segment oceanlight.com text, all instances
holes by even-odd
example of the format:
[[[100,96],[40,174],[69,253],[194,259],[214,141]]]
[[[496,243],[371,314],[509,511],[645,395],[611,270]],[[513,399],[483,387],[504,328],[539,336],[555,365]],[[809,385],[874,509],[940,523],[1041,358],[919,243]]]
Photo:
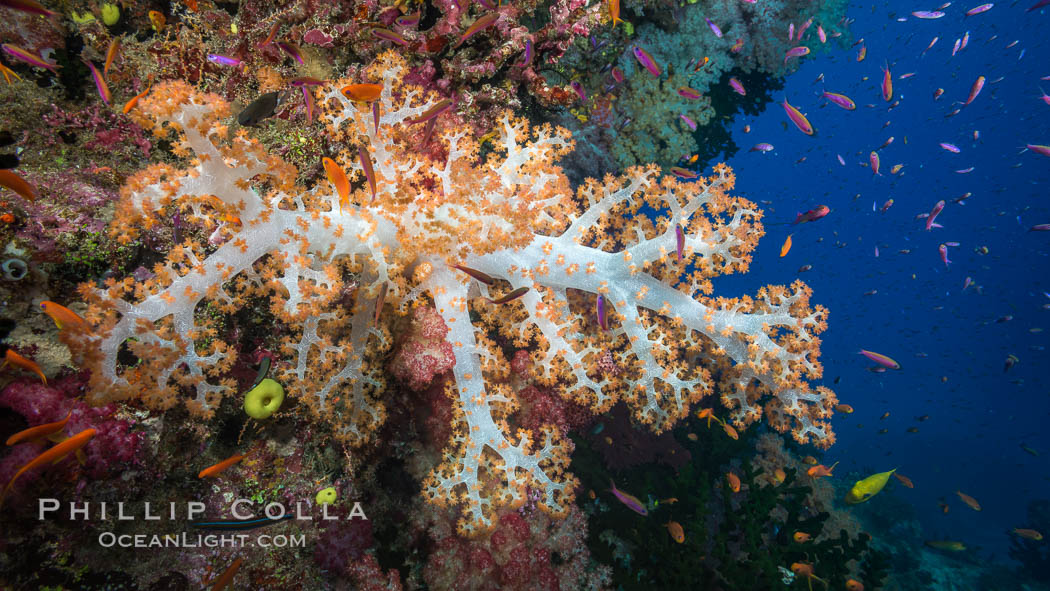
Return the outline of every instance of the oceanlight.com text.
[[[199,547],[211,548],[264,547],[305,547],[306,541],[304,534],[287,535],[283,534],[272,535],[266,534],[191,534],[187,533],[162,535],[154,534],[120,535],[105,531],[98,538],[99,544],[106,548],[151,548],[174,547],[194,548]]]

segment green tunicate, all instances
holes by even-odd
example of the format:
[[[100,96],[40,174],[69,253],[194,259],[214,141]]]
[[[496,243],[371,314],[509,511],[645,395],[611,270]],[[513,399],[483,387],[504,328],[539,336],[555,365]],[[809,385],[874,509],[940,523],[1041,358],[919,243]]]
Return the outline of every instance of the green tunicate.
[[[244,409],[249,416],[256,419],[266,419],[280,408],[284,398],[284,389],[279,383],[271,379],[264,379],[247,393],[244,404]]]
[[[633,26],[630,22],[624,21],[623,24],[623,30],[627,36],[631,36],[634,34],[634,30]]]
[[[104,3],[101,7],[102,20],[106,26],[113,26],[120,20],[120,12],[119,7],[115,4]]]
[[[335,502],[337,498],[337,493],[335,487],[328,487],[318,492],[315,498],[317,505],[327,505]]]
[[[95,16],[89,12],[86,12],[82,14],[78,14],[77,12],[71,12],[71,17],[76,23],[81,24],[86,24],[95,21]]]

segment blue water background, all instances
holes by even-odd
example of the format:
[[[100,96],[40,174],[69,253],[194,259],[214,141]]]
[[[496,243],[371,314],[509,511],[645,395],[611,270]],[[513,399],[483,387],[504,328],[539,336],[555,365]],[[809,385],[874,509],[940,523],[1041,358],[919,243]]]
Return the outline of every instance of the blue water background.
[[[1010,528],[1025,527],[1028,501],[1050,498],[1050,428],[1050,353],[1034,347],[1050,347],[1050,297],[1050,233],[1027,232],[1034,223],[1050,223],[1050,157],[1020,151],[1026,143],[1050,145],[1050,106],[1039,100],[1039,86],[1050,90],[1050,37],[1050,7],[1025,14],[1033,2],[997,3],[989,12],[964,18],[963,13],[980,2],[953,3],[940,20],[918,20],[909,12],[935,9],[939,4],[851,4],[853,40],[865,39],[867,59],[856,62],[857,47],[806,58],[775,99],[787,99],[806,114],[818,132],[810,138],[792,126],[778,103],[757,117],[738,118],[732,136],[744,150],[761,141],[775,145],[773,153],[743,151],[727,161],[738,173],[737,194],[757,202],[768,200],[766,223],[791,222],[797,213],[825,203],[834,211],[823,220],[798,226],[769,225],[747,275],[719,280],[715,291],[722,296],[753,292],[761,285],[787,283],[800,276],[814,289],[813,301],[831,309],[829,330],[823,335],[824,382],[857,412],[833,419],[839,442],[828,452],[825,463],[839,461],[838,476],[897,468],[916,482],[914,491],[897,486],[894,493],[913,502],[927,539],[953,539],[1004,557]],[[901,371],[870,373],[860,348],[887,354],[901,363]],[[879,90],[884,62],[890,65],[898,107],[890,111]],[[917,216],[943,198],[948,204],[936,221],[945,227],[927,232]],[[851,96],[858,107],[851,113],[817,98],[821,88]],[[944,116],[964,101],[979,74],[989,80],[980,96],[953,118]],[[882,177],[860,164],[891,135],[895,142],[881,151]],[[959,501],[956,489],[976,497],[984,509],[976,513]],[[961,246],[949,249],[950,268],[941,263],[938,245],[956,240]],[[969,30],[969,46],[952,58],[952,45]],[[793,233],[793,248],[785,258],[777,257],[787,234]],[[955,155],[938,147],[940,142],[954,142],[962,151]],[[1014,353],[1021,361],[1004,374],[1004,360]],[[963,206],[950,202],[968,191],[974,193]],[[890,198],[895,202],[886,213],[872,212]],[[961,290],[967,275],[982,288]],[[935,35],[941,39],[923,58],[921,53]],[[1042,453],[1036,458],[1021,449],[1021,442]],[[888,173],[897,162],[905,165],[900,176]],[[945,89],[939,102],[931,97],[938,86]],[[947,515],[937,505],[942,499],[951,506]],[[973,250],[984,244],[990,253],[983,256]],[[806,263],[814,268],[800,275],[797,269]],[[953,172],[973,166],[972,174]],[[812,82],[823,72],[824,84]]]

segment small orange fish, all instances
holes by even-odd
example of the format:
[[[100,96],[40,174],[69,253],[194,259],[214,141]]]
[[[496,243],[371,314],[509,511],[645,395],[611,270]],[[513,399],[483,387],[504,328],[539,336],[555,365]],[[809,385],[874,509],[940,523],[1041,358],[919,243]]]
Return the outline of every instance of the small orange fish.
[[[709,428],[712,420],[719,420],[713,414],[713,408],[706,408],[700,410],[697,414],[697,418],[702,419],[707,419],[707,427]]]
[[[1038,531],[1033,529],[1019,528],[1015,528],[1011,531],[1019,536],[1023,538],[1035,541],[1039,541],[1043,540],[1043,535]]]
[[[912,481],[907,477],[900,474],[894,471],[893,476],[899,480],[905,487],[913,489],[914,485]]]
[[[35,201],[37,197],[35,190],[31,185],[11,170],[4,169],[0,169],[0,186],[11,190],[28,201]]]
[[[821,464],[812,467],[807,470],[807,475],[813,478],[826,477],[834,476],[832,472],[838,462],[835,462],[831,467],[827,467]]]
[[[801,461],[805,464],[809,465],[814,466],[818,464],[818,460],[815,457],[811,456],[804,456]]]
[[[237,454],[230,457],[201,471],[198,477],[202,479],[204,478],[215,477],[226,469],[242,460],[245,456],[242,454]]]
[[[379,84],[364,83],[347,85],[340,90],[348,99],[361,102],[372,102],[379,99],[383,89],[383,85]]]
[[[0,495],[0,505],[10,488],[17,479],[26,472],[44,464],[56,463],[69,454],[75,452],[88,443],[96,433],[96,429],[87,429],[54,446],[45,451],[18,470],[5,487]]]
[[[792,236],[790,233],[785,240],[781,248],[779,256],[782,258],[787,255],[790,250],[792,246]]]
[[[328,179],[336,189],[339,196],[340,212],[344,206],[349,206],[350,184],[344,171],[335,161],[325,156],[322,161]]]
[[[733,472],[727,472],[726,477],[729,484],[730,489],[735,493],[739,493],[741,489],[741,482],[738,476]]]
[[[941,509],[942,513],[946,514],[948,513],[950,508],[949,505],[943,502],[939,502],[938,505]]]
[[[835,406],[835,410],[843,414],[852,414],[854,411],[853,407],[847,404],[839,404]]]
[[[694,442],[698,440],[698,435],[695,433],[691,432],[687,434],[687,438],[691,441],[695,441]]]
[[[854,579],[850,578],[846,582],[845,586],[848,591],[864,591],[864,585],[860,582]]]
[[[152,86],[147,86],[147,88],[139,94],[129,99],[122,109],[122,113],[125,114],[129,113],[136,105],[137,107],[138,102],[148,94]]]
[[[104,77],[108,76],[108,71],[110,68],[120,49],[120,37],[113,37],[108,47],[104,62],[103,75]]]
[[[676,542],[680,544],[684,543],[685,537],[684,531],[681,525],[675,521],[671,521],[665,524],[671,536]]]
[[[880,418],[880,420],[884,420],[888,418],[890,416],[890,412],[888,411],[887,410]]]
[[[963,502],[971,508],[976,511],[982,511],[981,507],[977,500],[970,496],[957,490],[956,493]]]
[[[824,584],[826,590],[828,586],[827,582],[815,575],[812,564],[797,562],[791,565],[790,570],[797,576],[803,576],[807,578],[807,582],[811,591],[812,588],[812,580],[815,579]]]
[[[724,432],[733,440],[738,440],[739,438],[738,432],[736,430],[733,426],[724,421],[722,423]]]
[[[38,364],[31,360],[20,355],[10,348],[6,349],[4,362],[0,364],[0,368],[9,363],[13,365],[34,373],[39,376],[43,383],[47,384],[46,378]]]
[[[777,484],[783,483],[786,479],[786,475],[785,471],[781,468],[777,468],[774,472],[774,479]]]
[[[45,314],[52,318],[59,330],[64,330],[74,328],[78,331],[89,332],[88,326],[84,319],[71,310],[59,304],[49,301],[43,301],[40,305]]]
[[[793,538],[796,543],[804,543],[810,541],[811,535],[805,532],[797,531],[793,534]]]
[[[65,419],[32,427],[16,433],[7,439],[6,445],[10,446],[25,442],[44,438],[49,436],[62,430],[65,426],[71,416],[72,411],[70,410]]]
[[[210,583],[212,591],[220,591],[231,584],[242,562],[242,558],[237,558],[227,569],[222,575],[215,579],[214,583]]]
[[[614,28],[616,24],[623,22],[619,17],[620,13],[620,5],[619,0],[608,0],[608,6],[610,17]]]

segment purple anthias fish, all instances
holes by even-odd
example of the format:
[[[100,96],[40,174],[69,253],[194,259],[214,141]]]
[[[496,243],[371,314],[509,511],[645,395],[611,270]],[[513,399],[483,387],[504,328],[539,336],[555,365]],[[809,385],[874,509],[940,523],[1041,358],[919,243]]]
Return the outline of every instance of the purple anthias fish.
[[[709,18],[705,17],[705,21],[714,34],[719,38],[722,38],[723,34],[719,27],[713,22]]]
[[[642,48],[638,46],[635,46],[632,51],[638,62],[650,72],[654,77],[660,77],[662,72],[660,67],[651,55]]]
[[[910,14],[915,17],[921,19],[938,19],[944,17],[945,13],[941,11],[915,11]]]
[[[618,490],[612,480],[610,480],[611,491],[618,500],[633,511],[643,516],[648,516],[648,511],[644,504],[636,497],[627,493]]]
[[[235,67],[241,64],[241,60],[218,54],[207,54],[207,58],[210,62],[225,66]]]
[[[820,97],[826,99],[840,107],[847,110],[855,110],[856,106],[853,100],[846,96],[841,94],[824,91]]]
[[[683,257],[685,236],[681,225],[676,224],[675,228],[676,238],[676,254],[677,260],[680,264]],[[1038,227],[1037,225],[1033,230]]]

